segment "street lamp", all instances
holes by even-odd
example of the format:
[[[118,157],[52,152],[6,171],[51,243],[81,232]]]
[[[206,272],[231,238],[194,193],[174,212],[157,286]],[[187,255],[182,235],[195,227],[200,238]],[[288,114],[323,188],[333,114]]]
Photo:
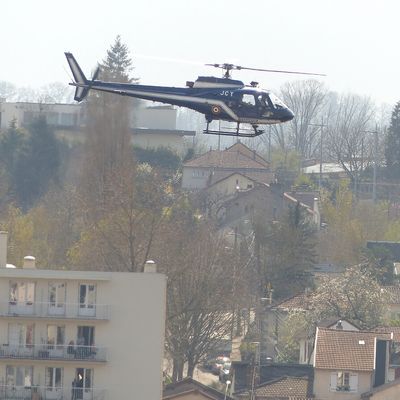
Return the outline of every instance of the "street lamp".
[[[230,386],[231,382],[232,381],[228,380],[226,382],[226,386],[225,391],[224,400],[226,400],[228,388]]]

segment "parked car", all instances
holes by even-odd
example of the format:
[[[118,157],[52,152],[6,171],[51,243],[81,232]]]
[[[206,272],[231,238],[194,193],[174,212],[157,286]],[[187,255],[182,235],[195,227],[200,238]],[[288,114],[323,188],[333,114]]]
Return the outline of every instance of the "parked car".
[[[219,375],[220,371],[223,367],[226,362],[230,361],[229,357],[224,356],[220,356],[216,358],[215,361],[212,366],[211,371],[213,374],[218,375]]]
[[[224,383],[228,380],[229,380],[230,375],[231,363],[232,362],[228,361],[224,363],[222,367],[219,371],[219,381]]]

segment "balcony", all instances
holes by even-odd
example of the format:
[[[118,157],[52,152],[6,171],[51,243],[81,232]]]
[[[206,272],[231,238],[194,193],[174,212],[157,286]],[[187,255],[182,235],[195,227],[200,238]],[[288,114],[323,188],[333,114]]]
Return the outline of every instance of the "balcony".
[[[26,387],[4,386],[0,386],[0,399],[5,400],[71,400],[71,398],[78,400],[109,400],[107,390],[103,389],[87,388],[75,388],[73,394],[72,388],[62,387],[56,387],[58,388],[39,386]]]
[[[29,316],[37,318],[73,319],[86,320],[109,320],[110,310],[110,306],[108,305],[94,304],[92,305],[76,303],[69,303],[33,302],[26,302],[10,301],[6,303],[0,303],[0,316],[13,317],[24,317]]]
[[[0,346],[0,359],[23,359],[67,361],[106,362],[107,360],[107,353],[106,348],[102,347],[92,346],[55,345],[49,345],[45,344],[37,345],[12,345],[4,344]]]

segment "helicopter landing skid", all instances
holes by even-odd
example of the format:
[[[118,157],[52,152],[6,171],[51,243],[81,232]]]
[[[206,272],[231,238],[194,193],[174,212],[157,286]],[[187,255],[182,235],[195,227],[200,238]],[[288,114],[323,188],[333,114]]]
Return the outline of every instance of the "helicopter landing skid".
[[[236,128],[224,128],[228,130],[210,130],[209,127],[209,122],[207,122],[207,127],[203,131],[204,134],[208,134],[228,136],[239,137],[255,137],[260,135],[264,133],[265,131],[260,129],[259,130],[257,125],[252,125],[252,129],[240,128],[240,123],[237,123],[237,124]]]

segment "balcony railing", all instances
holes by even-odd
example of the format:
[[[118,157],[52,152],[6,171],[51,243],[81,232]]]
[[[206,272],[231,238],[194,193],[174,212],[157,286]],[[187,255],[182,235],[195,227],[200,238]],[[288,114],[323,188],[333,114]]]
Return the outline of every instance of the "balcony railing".
[[[38,302],[30,302],[26,301],[22,302],[14,301],[10,301],[7,303],[0,303],[0,316],[12,316],[21,317],[29,316],[36,317],[55,318],[78,319],[108,320],[110,315],[110,306],[100,304],[66,303]]]
[[[0,346],[0,359],[36,359],[34,360],[43,359],[53,360],[74,361],[80,361],[103,362],[107,361],[107,353],[106,348],[102,347],[92,346],[57,345],[14,345],[4,344]]]
[[[55,388],[51,387],[36,386],[28,387],[0,386],[0,399],[5,400],[72,400],[70,399],[79,400],[109,400],[107,390],[103,389],[87,388],[75,388],[75,389],[63,387],[59,387]]]

